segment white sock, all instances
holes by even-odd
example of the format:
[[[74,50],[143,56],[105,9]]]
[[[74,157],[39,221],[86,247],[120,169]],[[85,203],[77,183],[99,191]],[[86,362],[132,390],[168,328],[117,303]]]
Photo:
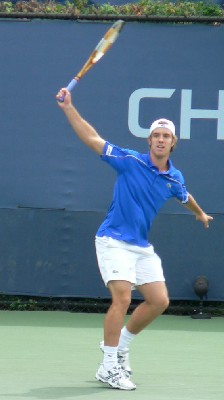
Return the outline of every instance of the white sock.
[[[118,346],[118,350],[121,350],[125,348],[128,348],[130,344],[136,335],[129,332],[126,327],[123,327],[121,331],[121,334],[119,340]]]
[[[104,346],[104,354],[103,365],[104,369],[108,371],[110,370],[117,365],[117,347]]]

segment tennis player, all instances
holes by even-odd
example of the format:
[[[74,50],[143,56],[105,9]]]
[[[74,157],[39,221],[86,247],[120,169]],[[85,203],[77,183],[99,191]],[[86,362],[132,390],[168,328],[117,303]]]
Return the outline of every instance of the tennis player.
[[[175,168],[169,158],[177,143],[177,139],[173,122],[163,118],[152,123],[148,136],[149,153],[141,154],[136,151],[121,148],[105,141],[89,123],[83,119],[72,103],[70,93],[64,88],[58,92],[56,99],[64,98],[64,103],[58,102],[59,107],[63,110],[71,126],[81,140],[94,151],[117,172],[117,178],[114,189],[113,199],[111,205],[104,221],[97,231],[95,240],[97,257],[100,271],[102,278],[110,292],[112,299],[112,303],[105,317],[104,328],[104,341],[100,345],[104,353],[103,362],[96,373],[96,379],[101,382],[114,388],[125,390],[132,390],[137,387],[131,380],[131,369],[129,363],[129,346],[135,336],[139,333],[168,307],[169,303],[168,294],[160,258],[154,251],[153,245],[148,242],[148,235],[152,222],[158,211],[169,198],[174,197],[194,214],[197,220],[203,223],[205,228],[209,228],[209,223],[213,218],[205,213],[196,202],[192,195],[187,192],[181,172]],[[123,328],[124,320],[131,301],[131,291],[135,287],[143,297],[144,301],[135,309],[127,323]]]

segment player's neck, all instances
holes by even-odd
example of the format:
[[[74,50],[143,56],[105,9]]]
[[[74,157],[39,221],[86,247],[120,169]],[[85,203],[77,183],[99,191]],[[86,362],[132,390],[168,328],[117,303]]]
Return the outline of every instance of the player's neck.
[[[150,154],[150,158],[152,163],[158,168],[159,172],[164,172],[168,171],[169,168],[168,159],[167,157],[158,157],[151,153]]]

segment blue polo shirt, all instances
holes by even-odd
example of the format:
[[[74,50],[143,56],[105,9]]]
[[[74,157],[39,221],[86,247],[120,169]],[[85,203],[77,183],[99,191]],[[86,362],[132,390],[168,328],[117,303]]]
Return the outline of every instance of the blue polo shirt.
[[[134,245],[145,247],[149,246],[148,235],[153,220],[162,206],[169,198],[174,197],[183,203],[188,202],[188,195],[181,172],[176,169],[169,159],[169,170],[165,172],[159,172],[158,168],[152,164],[149,154],[142,154],[132,150],[121,148],[106,141],[101,159],[106,162],[117,171],[117,177],[114,188],[113,199],[106,217],[97,232],[97,237],[108,236],[118,240],[122,240]]]

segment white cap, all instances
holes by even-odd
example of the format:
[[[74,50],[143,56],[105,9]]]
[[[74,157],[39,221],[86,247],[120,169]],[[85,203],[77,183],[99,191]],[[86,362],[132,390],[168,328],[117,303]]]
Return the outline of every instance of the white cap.
[[[174,137],[175,135],[175,126],[172,121],[168,120],[164,118],[161,118],[161,119],[154,121],[151,125],[149,131],[150,135],[156,128],[166,128],[170,130],[172,133]]]

